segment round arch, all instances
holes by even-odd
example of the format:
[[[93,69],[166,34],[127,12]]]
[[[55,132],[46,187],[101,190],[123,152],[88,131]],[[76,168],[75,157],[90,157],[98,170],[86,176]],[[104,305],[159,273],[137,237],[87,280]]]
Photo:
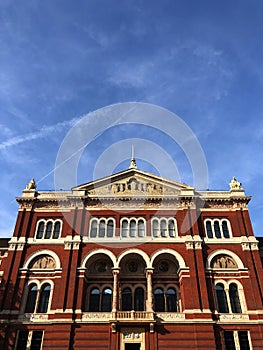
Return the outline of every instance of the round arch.
[[[91,257],[95,255],[102,254],[107,255],[111,260],[113,264],[114,269],[115,268],[117,267],[116,256],[110,251],[106,249],[100,248],[102,249],[96,249],[89,252],[85,257],[82,262],[81,267],[84,268],[85,268],[88,261]]]
[[[147,268],[150,267],[150,259],[148,255],[143,251],[139,249],[133,248],[132,249],[128,249],[123,252],[119,255],[117,259],[117,263],[118,267],[120,267],[120,263],[123,258],[127,255],[132,254],[137,254],[141,256],[144,260]]]
[[[156,257],[161,255],[164,254],[170,254],[174,256],[177,260],[180,268],[185,268],[186,266],[185,262],[183,258],[179,253],[172,249],[160,249],[152,254],[150,261],[151,266],[149,267],[153,267],[153,264]]]
[[[244,269],[244,266],[242,261],[239,257],[238,255],[231,251],[226,249],[219,249],[213,252],[208,256],[206,264],[206,268],[211,268],[211,263],[214,257],[215,257],[218,255],[227,255],[233,258],[236,263],[237,263],[238,269]]]
[[[61,269],[61,264],[60,260],[58,256],[55,252],[45,249],[47,250],[40,250],[30,255],[26,261],[24,265],[24,268],[28,269],[30,264],[32,261],[32,260],[41,255],[47,255],[51,256],[54,260],[56,264],[56,269]]]

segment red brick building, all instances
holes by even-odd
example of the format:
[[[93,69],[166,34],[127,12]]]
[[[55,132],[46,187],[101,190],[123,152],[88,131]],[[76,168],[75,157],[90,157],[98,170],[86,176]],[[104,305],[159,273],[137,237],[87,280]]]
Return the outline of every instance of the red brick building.
[[[0,321],[1,349],[62,350],[75,349],[130,350],[193,349],[242,350],[263,348],[263,308],[262,303],[263,279],[262,267],[256,239],[253,234],[247,206],[250,199],[245,193],[236,179],[232,179],[229,191],[197,191],[192,187],[153,175],[137,169],[133,159],[129,169],[95,181],[78,186],[67,192],[42,192],[37,190],[34,181],[30,182],[17,200],[19,204],[18,215],[13,237],[8,241],[4,239],[0,242],[1,276]]]

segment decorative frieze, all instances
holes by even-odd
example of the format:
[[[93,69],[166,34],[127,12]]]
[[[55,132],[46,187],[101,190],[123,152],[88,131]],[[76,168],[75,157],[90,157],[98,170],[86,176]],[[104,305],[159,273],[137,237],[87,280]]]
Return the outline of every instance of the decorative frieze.
[[[245,314],[239,314],[235,313],[237,314],[223,314],[219,315],[219,320],[222,321],[235,321],[233,322],[240,321],[245,321],[249,320],[249,315]]]
[[[163,312],[165,313],[157,313],[156,316],[157,320],[163,322],[173,322],[177,320],[185,320],[185,315],[184,313],[168,312],[169,313]]]

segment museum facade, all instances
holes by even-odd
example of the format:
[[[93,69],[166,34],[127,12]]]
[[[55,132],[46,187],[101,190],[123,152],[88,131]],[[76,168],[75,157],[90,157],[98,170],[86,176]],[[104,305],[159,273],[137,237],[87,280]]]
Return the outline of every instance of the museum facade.
[[[227,191],[197,191],[192,187],[137,169],[135,160],[131,159],[130,169],[75,187],[70,191],[38,191],[33,179],[17,200],[19,204],[18,214],[13,236],[10,240],[2,239],[0,243],[1,278],[0,311],[0,349],[21,350],[67,350],[71,349],[134,350],[189,349],[242,350],[263,349],[263,275],[257,240],[254,236],[249,216],[248,205],[250,199],[234,177]]]

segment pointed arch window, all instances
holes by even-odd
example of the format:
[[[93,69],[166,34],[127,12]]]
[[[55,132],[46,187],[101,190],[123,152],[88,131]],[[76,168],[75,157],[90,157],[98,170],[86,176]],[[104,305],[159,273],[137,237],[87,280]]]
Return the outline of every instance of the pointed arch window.
[[[25,313],[47,313],[49,308],[49,304],[51,289],[51,285],[48,283],[43,283],[39,290],[39,287],[34,283],[29,285],[28,290],[27,300],[25,308]]]

